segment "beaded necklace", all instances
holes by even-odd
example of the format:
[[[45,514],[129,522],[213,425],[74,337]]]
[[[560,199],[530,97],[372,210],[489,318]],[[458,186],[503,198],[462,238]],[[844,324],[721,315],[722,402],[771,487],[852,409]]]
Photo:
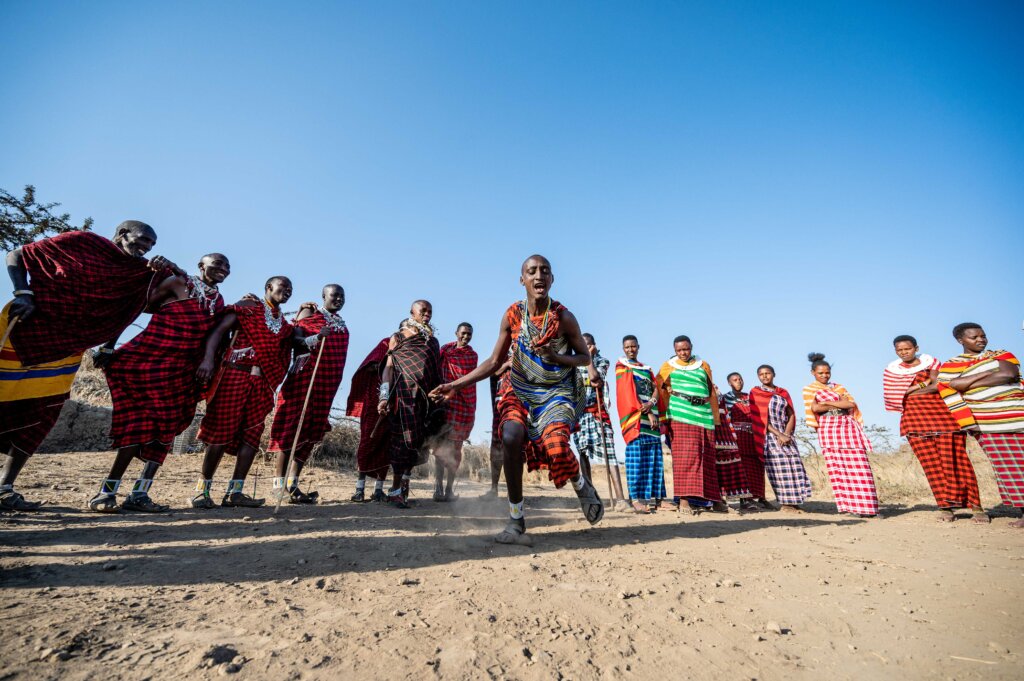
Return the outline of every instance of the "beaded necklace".
[[[265,322],[267,327],[273,334],[277,335],[281,330],[283,323],[283,316],[274,317],[273,310],[271,305],[265,300],[263,301]]]
[[[414,328],[415,329],[428,340],[434,336],[434,328],[430,325],[425,325],[410,317],[403,322],[402,326]]]
[[[327,325],[333,332],[340,332],[346,329],[346,324],[341,316],[332,312],[321,306],[318,309],[325,319]]]
[[[194,275],[190,275],[187,280],[187,289],[189,296],[197,301],[201,308],[207,310],[212,317],[216,312],[216,303],[219,297],[219,292],[217,288],[207,284],[198,277]]]
[[[524,327],[527,331],[527,340],[533,339],[536,327],[533,323],[529,313],[527,301],[524,299],[522,302],[522,315],[524,322]],[[547,302],[547,306],[544,313],[541,329],[536,337],[543,338],[546,332],[549,316],[551,304],[551,299],[549,295]]]

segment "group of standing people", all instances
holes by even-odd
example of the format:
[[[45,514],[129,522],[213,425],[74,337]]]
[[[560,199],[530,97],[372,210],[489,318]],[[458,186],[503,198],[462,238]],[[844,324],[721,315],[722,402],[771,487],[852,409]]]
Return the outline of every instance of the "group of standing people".
[[[731,390],[721,394],[713,381],[711,365],[693,353],[693,342],[687,335],[677,336],[673,343],[675,355],[656,370],[638,360],[640,344],[634,334],[623,337],[623,354],[615,368],[617,407],[622,436],[626,443],[625,463],[630,502],[636,513],[650,513],[663,506],[698,514],[706,511],[728,512],[727,500],[738,500],[742,511],[775,509],[765,497],[766,474],[783,509],[796,512],[811,493],[810,482],[793,438],[796,421],[794,404],[788,392],[774,384],[775,372],[770,365],[761,365],[757,371],[761,385],[746,393],[742,376],[735,371],[727,376]],[[673,492],[670,499],[665,488],[662,435],[671,451]]]
[[[526,295],[503,312],[494,351],[481,362],[472,347],[473,325],[459,323],[453,343],[438,344],[429,300],[416,300],[397,330],[379,340],[354,374],[346,411],[361,420],[354,501],[376,500],[407,509],[411,469],[435,455],[435,502],[452,501],[463,446],[475,423],[475,382],[491,378],[494,425],[492,467],[504,469],[510,509],[508,523],[497,541],[527,544],[521,469],[544,469],[558,488],[570,482],[588,522],[599,523],[605,507],[590,479],[590,458],[607,462],[612,493],[640,514],[671,506],[694,513],[728,511],[727,500],[738,500],[741,512],[776,508],[765,497],[766,476],[782,509],[796,513],[811,494],[811,484],[793,437],[798,415],[791,393],[775,384],[775,370],[765,363],[756,370],[760,384],[747,392],[740,373],[728,374],[729,391],[721,393],[688,335],[673,339],[674,355],[657,369],[640,362],[638,338],[627,334],[614,370],[617,415],[625,443],[626,493],[622,489],[614,450],[608,375],[612,366],[566,308],[549,296],[554,277],[548,259],[535,254],[524,262],[519,276]],[[15,296],[0,316],[0,447],[8,455],[0,481],[0,507],[17,511],[38,508],[13,489],[18,473],[55,423],[85,351],[96,346],[95,362],[106,374],[113,403],[111,437],[117,449],[109,474],[88,506],[95,511],[166,511],[148,493],[175,437],[192,423],[199,401],[206,399],[206,411],[197,437],[207,446],[191,506],[213,508],[212,481],[224,454],[234,455],[234,466],[221,506],[259,506],[266,501],[244,494],[244,482],[259,448],[268,416],[273,413],[268,451],[276,454],[273,490],[278,501],[317,503],[316,493],[302,493],[297,480],[315,448],[330,429],[329,412],[344,375],[350,333],[340,314],[346,295],[338,283],[323,287],[321,303],[304,303],[290,323],[280,308],[292,297],[292,281],[281,275],[266,280],[264,291],[227,306],[217,287],[231,273],[228,258],[215,252],[202,257],[192,275],[163,258],[144,259],[156,243],[156,231],[142,222],[119,224],[112,241],[89,232],[72,232],[29,244],[7,255]],[[971,433],[991,459],[1005,503],[1024,507],[1024,398],[1017,359],[1007,351],[986,351],[987,339],[979,325],[967,323],[953,329],[965,352],[943,363],[921,353],[910,335],[895,338],[896,361],[887,367],[883,381],[886,408],[902,413],[901,428],[922,464],[944,520],[952,520],[957,507],[971,510],[977,522],[987,522],[965,444]],[[878,502],[859,407],[849,391],[831,380],[831,367],[822,354],[809,355],[814,381],[803,389],[804,419],[817,435],[839,512],[868,517],[878,514]],[[118,336],[144,310],[153,316],[144,331],[118,348]],[[118,504],[120,481],[136,457],[144,466],[130,493]],[[672,457],[672,496],[665,486],[662,436]],[[365,483],[372,478],[376,487],[368,497]]]

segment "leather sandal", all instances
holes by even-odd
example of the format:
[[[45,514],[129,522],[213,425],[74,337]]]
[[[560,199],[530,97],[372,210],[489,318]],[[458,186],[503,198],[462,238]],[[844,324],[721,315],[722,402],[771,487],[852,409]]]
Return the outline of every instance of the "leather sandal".
[[[252,497],[240,492],[235,492],[230,494],[225,494],[221,503],[221,507],[241,507],[252,508],[264,506],[265,499]]]
[[[499,534],[494,537],[495,542],[505,544],[512,544],[528,546],[532,546],[532,538],[526,534],[526,526],[524,518],[515,519],[509,518],[507,525]]]
[[[596,489],[590,482],[584,478],[584,485],[582,489],[576,491],[584,516],[591,525],[597,524],[603,517],[605,509]]]
[[[116,495],[112,494],[103,494],[101,493],[92,498],[88,503],[88,508],[92,511],[99,513],[118,513],[119,511]]]
[[[190,500],[191,507],[195,509],[211,509],[215,508],[215,504],[209,494],[198,494]]]
[[[291,504],[314,505],[318,503],[319,493],[316,491],[309,493],[303,493],[298,487],[292,488],[292,490],[288,498],[288,503]]]
[[[129,494],[121,504],[121,508],[125,510],[148,513],[162,513],[170,510],[170,506],[155,503],[147,494]]]

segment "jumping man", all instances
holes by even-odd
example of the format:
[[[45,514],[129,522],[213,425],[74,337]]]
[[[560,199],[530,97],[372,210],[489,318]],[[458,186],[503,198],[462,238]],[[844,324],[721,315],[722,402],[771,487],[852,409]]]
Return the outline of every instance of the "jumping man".
[[[575,368],[589,365],[591,359],[576,319],[565,307],[550,298],[550,289],[554,281],[550,262],[544,256],[532,255],[522,264],[520,280],[525,289],[525,300],[511,304],[501,319],[497,341],[491,355],[474,371],[452,383],[442,385],[433,392],[435,399],[448,399],[453,393],[494,374],[511,354],[511,367],[499,403],[506,483],[511,514],[507,526],[495,539],[500,543],[528,543],[523,508],[522,481],[524,454],[529,471],[547,467],[550,478],[558,488],[571,481],[587,521],[594,525],[603,517],[604,507],[594,486],[581,474],[579,464],[569,445],[569,438],[584,407],[584,390]],[[591,381],[597,381],[596,371],[590,374]]]

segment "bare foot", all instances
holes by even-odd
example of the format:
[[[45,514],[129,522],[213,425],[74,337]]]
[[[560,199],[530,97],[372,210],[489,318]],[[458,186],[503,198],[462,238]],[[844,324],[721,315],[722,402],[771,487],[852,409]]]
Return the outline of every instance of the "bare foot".
[[[637,500],[632,500],[632,508],[635,513],[640,514],[648,514],[651,512],[646,505],[641,502]]]
[[[951,523],[955,521],[955,517],[954,512],[950,509],[939,509],[937,520],[944,523]]]
[[[1024,518],[1009,523],[1009,527],[1016,529],[1024,529]]]

